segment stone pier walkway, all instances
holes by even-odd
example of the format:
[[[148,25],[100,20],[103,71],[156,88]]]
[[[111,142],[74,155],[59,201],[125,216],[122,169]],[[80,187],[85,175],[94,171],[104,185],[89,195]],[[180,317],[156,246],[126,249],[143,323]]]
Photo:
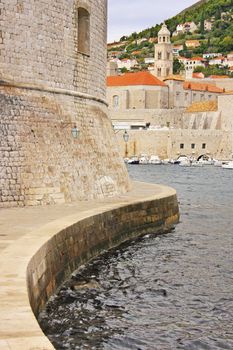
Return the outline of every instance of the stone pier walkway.
[[[54,348],[42,332],[29,305],[26,282],[26,271],[28,263],[32,257],[44,243],[48,241],[54,234],[80,220],[100,213],[105,211],[127,205],[152,199],[156,199],[168,196],[174,195],[175,191],[169,187],[134,182],[132,191],[119,197],[89,202],[76,202],[71,204],[67,204],[45,207],[35,207],[3,209],[0,210],[0,319],[0,350],[49,350]]]

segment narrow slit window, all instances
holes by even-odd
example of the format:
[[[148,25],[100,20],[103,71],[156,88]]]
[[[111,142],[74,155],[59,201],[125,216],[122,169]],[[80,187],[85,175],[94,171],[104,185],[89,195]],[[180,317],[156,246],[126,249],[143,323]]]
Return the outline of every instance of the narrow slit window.
[[[113,97],[113,106],[116,110],[119,106],[119,97],[120,96],[116,95],[114,96]]]
[[[78,52],[79,52],[83,54],[90,55],[90,15],[88,11],[84,8],[80,7],[78,9]]]

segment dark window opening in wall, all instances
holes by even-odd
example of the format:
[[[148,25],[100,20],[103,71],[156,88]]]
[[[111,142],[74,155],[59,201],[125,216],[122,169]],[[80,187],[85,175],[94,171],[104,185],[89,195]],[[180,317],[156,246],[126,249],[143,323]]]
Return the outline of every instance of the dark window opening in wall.
[[[184,149],[184,144],[182,142],[180,145],[180,149]]]
[[[168,67],[166,70],[166,74],[168,77],[170,73],[170,69]]]
[[[163,37],[163,42],[166,42],[166,37]]]
[[[161,68],[158,68],[157,72],[157,76],[160,77],[161,75]]]
[[[79,7],[78,10],[78,52],[79,52],[86,55],[90,55],[90,16],[89,12],[85,9],[81,7]]]
[[[168,61],[170,58],[170,54],[171,53],[167,52],[167,57]]]
[[[195,149],[195,144],[193,142],[191,145],[192,150],[193,149]]]
[[[158,52],[158,59],[159,61],[162,57],[162,53],[160,52]]]
[[[206,143],[203,143],[202,145],[202,149],[206,149]]]

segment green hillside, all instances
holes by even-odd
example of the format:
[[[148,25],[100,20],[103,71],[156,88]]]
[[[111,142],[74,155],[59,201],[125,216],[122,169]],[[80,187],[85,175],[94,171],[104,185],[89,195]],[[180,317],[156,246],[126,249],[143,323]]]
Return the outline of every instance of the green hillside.
[[[201,47],[193,53],[196,54],[194,55],[203,53],[207,51],[210,52],[229,52],[233,50],[233,0],[201,0],[196,3],[175,16],[165,21],[169,29],[173,34],[178,24],[186,22],[194,22],[198,25],[199,23],[199,28],[197,32],[192,34],[190,33],[180,35],[177,37],[173,37],[172,40],[175,44],[183,44],[188,39],[197,39],[201,41]],[[161,23],[146,29],[138,33],[132,33],[129,37],[124,36],[120,40],[130,42],[143,38],[148,38],[156,37],[161,27]],[[205,20],[211,20],[213,23],[212,31],[206,33],[203,27]],[[141,49],[134,46],[133,47],[134,50]]]
[[[180,56],[188,57],[201,56],[205,53],[221,53],[224,55],[233,51],[233,0],[201,0],[181,12],[175,16],[165,21],[172,34],[171,40],[174,45],[183,45],[183,50],[179,52]],[[149,64],[145,64],[144,59],[147,57],[154,57],[154,43],[162,24],[157,24],[154,26],[146,29],[138,33],[134,32],[129,36],[123,36],[116,47],[112,45],[109,49],[109,53],[114,50],[118,52],[117,56],[121,59],[126,58],[136,58],[139,64],[139,66],[132,69],[143,70],[148,68]],[[226,74],[233,77],[233,73],[227,67],[215,65],[198,71],[202,71],[207,76],[213,74],[221,75]],[[197,25],[197,29],[194,33],[188,32],[175,35],[177,25],[186,23],[187,22],[193,22]],[[186,40],[198,40],[199,46],[195,48],[191,49],[186,46]],[[176,58],[174,61],[174,72],[178,72],[183,68]],[[205,24],[207,20],[212,26],[211,30],[205,30]],[[123,67],[123,71],[127,70]]]

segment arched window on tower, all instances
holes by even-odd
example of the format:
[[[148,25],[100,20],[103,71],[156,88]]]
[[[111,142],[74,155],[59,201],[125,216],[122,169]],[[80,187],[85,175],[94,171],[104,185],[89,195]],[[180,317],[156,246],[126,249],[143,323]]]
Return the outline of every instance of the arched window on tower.
[[[158,68],[157,71],[157,76],[160,77],[161,75],[161,68]]]
[[[159,61],[162,57],[162,52],[158,52],[158,59]]]
[[[166,37],[163,37],[163,41],[165,44],[166,40]]]
[[[168,68],[166,68],[166,75],[169,76],[170,74],[170,69]]]
[[[80,7],[78,9],[78,52],[79,52],[83,54],[90,55],[90,15],[88,11],[84,8]]]

